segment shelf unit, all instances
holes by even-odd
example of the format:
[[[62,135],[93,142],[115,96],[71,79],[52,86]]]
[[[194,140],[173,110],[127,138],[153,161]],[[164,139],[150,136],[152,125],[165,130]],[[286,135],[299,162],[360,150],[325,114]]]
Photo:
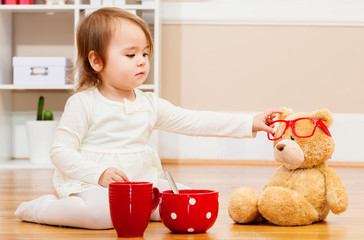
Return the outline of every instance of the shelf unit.
[[[62,100],[68,98],[69,90],[73,89],[73,85],[69,84],[59,85],[12,85],[12,56],[62,56],[67,55],[74,63],[76,54],[74,45],[77,25],[81,15],[106,6],[102,5],[91,5],[89,0],[75,0],[71,4],[57,5],[38,4],[28,5],[0,5],[0,112],[0,168],[19,168],[50,167],[48,166],[32,166],[24,155],[28,148],[26,141],[25,122],[30,114],[35,114],[36,103],[33,109],[24,109],[25,107],[19,105],[18,97],[26,98],[29,94],[33,97],[45,93],[50,96],[63,94]],[[160,25],[159,0],[127,0],[125,4],[116,4],[112,6],[132,11],[143,18],[150,26],[155,46],[151,67],[150,74],[145,84],[139,88],[144,91],[152,91],[159,95],[160,31]],[[26,149],[21,154],[17,149]],[[152,144],[156,146],[156,136]],[[59,99],[52,99],[54,103]],[[42,25],[49,21],[48,25]],[[37,23],[42,26],[38,28]]]

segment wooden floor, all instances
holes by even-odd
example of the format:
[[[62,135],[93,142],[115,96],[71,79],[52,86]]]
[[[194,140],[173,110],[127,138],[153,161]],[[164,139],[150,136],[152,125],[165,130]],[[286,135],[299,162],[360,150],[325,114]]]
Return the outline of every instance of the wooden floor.
[[[268,224],[252,225],[242,225],[234,224],[227,214],[227,206],[230,195],[236,188],[243,186],[250,186],[260,191],[277,167],[271,166],[267,167],[257,166],[225,166],[215,165],[211,166],[167,165],[163,167],[172,173],[176,181],[189,185],[194,188],[214,189],[219,191],[219,196],[220,207],[218,219],[214,226],[204,234],[172,234],[161,222],[151,222],[146,230],[143,238],[135,239],[202,239],[206,240],[255,239],[364,239],[364,168],[335,168],[346,186],[349,199],[349,207],[347,211],[338,216],[330,213],[326,221],[304,227],[281,227]],[[118,239],[115,230],[90,230],[58,227],[22,222],[14,218],[14,211],[21,202],[33,199],[41,195],[54,192],[52,185],[52,170],[46,169],[0,169],[0,239],[28,239],[104,239]]]

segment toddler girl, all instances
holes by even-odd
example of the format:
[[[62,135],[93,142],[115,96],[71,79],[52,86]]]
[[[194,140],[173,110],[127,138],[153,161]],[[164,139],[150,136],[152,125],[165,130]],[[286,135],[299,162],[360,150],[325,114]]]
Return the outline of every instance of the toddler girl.
[[[246,117],[241,114],[232,114],[203,111],[193,111],[179,108],[149,92],[143,92],[138,89],[147,78],[150,68],[149,61],[153,52],[153,41],[147,25],[140,17],[118,8],[104,8],[96,11],[81,20],[77,32],[77,92],[68,100],[56,131],[51,150],[51,158],[56,168],[53,182],[59,198],[53,195],[46,195],[20,205],[15,213],[18,218],[25,221],[54,225],[93,229],[105,229],[112,228],[108,198],[108,184],[117,181],[150,181],[162,191],[170,188],[165,179],[158,154],[146,144],[154,128],[187,135],[231,137],[237,138],[253,137],[257,131],[274,131],[266,125],[279,113],[274,110],[251,117]],[[158,210],[151,215],[151,220],[160,220]],[[177,186],[182,189],[187,187],[180,184]]]

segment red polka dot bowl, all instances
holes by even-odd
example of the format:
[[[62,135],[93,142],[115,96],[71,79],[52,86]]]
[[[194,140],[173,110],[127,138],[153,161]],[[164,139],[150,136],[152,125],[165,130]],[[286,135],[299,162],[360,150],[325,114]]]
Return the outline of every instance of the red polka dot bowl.
[[[179,190],[179,194],[175,194],[170,190],[162,192],[160,200],[159,210],[162,221],[167,228],[173,232],[178,233],[201,233],[205,232],[213,226],[217,218],[219,205],[218,200],[218,192],[211,190],[188,189],[184,190]]]

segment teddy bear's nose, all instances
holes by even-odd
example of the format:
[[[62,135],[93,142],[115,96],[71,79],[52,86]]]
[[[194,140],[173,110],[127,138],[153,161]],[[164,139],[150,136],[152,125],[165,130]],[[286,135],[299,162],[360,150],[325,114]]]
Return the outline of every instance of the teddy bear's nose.
[[[279,144],[276,146],[277,150],[282,151],[283,151],[286,145],[284,144]]]

